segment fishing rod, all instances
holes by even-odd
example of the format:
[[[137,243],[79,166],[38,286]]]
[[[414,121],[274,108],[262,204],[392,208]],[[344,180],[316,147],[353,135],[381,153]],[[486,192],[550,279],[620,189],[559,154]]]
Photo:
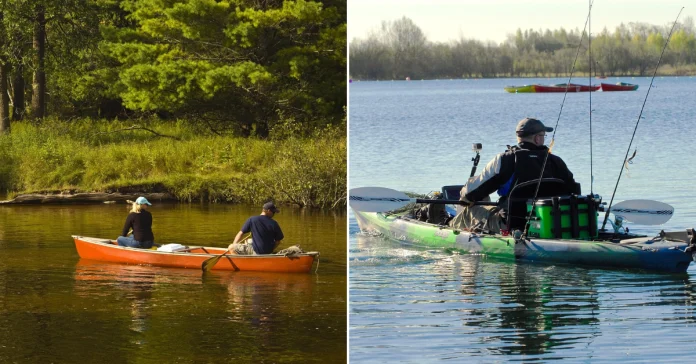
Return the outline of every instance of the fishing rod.
[[[592,133],[592,69],[592,63],[591,40],[591,19],[592,18],[588,17],[588,40],[589,62],[589,70],[588,83],[590,88],[589,97],[589,123],[590,145],[590,173],[591,177],[590,190],[591,191],[590,195],[594,197],[593,188],[594,177],[593,172],[593,149],[592,140],[593,142]],[[591,12],[592,1],[593,0],[589,0],[589,7]]]
[[[536,185],[532,206],[536,204],[541,182],[551,149],[555,141],[555,137],[561,116],[563,108],[567,95],[575,68],[586,29],[589,23],[593,1],[594,0],[590,0],[588,15],[578,45],[575,58],[571,70],[560,109],[549,146],[549,152],[545,155],[539,179]],[[534,209],[532,207],[526,220],[525,227],[521,237],[522,238],[526,237]]]
[[[656,75],[657,69],[658,69],[666,49],[669,43],[671,36],[676,25],[679,17],[684,8],[683,6],[679,12],[674,22],[657,63],[649,86],[634,129],[633,134],[631,139],[623,162],[620,171],[610,202],[606,210],[605,216],[603,221],[601,230],[604,230],[611,208],[620,180],[623,171],[628,159],[628,155],[638,127],[645,106]]]

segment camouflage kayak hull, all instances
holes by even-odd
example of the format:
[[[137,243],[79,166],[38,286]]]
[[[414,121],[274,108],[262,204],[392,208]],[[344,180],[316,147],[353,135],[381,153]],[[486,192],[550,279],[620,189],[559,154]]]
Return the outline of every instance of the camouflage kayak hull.
[[[619,235],[610,240],[597,241],[562,239],[533,239],[517,242],[510,236],[471,233],[443,226],[434,225],[397,215],[356,211],[355,216],[362,231],[377,232],[387,238],[420,247],[451,249],[470,254],[480,254],[495,258],[507,260],[541,262],[553,264],[564,264],[590,267],[640,269],[655,271],[679,273],[687,271],[693,255],[688,251],[689,243],[685,240],[657,238],[632,235]]]

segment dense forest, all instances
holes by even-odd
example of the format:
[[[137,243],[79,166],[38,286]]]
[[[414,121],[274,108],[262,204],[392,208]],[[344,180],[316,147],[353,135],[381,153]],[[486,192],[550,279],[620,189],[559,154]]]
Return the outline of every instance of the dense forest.
[[[103,190],[131,186],[164,189],[186,199],[203,198],[244,201],[275,197],[281,187],[266,180],[267,193],[254,198],[250,186],[257,189],[274,167],[302,160],[305,165],[295,167],[304,186],[286,186],[282,192],[283,200],[305,206],[334,206],[345,190],[346,66],[346,0],[0,0],[0,193],[9,193],[48,190]],[[269,153],[282,144],[293,149]],[[323,154],[331,155],[326,161],[311,163]],[[315,184],[305,181],[313,175],[319,179]],[[318,151],[312,144],[324,146]]]
[[[346,1],[216,0],[3,0],[0,10],[0,82],[2,129],[7,131],[9,120],[40,119],[48,116],[130,117],[138,113],[155,113],[162,118],[188,117],[208,124],[211,130],[218,132],[230,130],[247,135],[254,133],[264,138],[277,122],[292,120],[302,126],[340,122],[345,104],[345,63]]]
[[[485,77],[530,77],[567,76],[570,72],[579,49],[575,72],[587,74],[589,70],[590,49],[587,35],[582,30],[549,30],[519,29],[500,44],[463,38],[447,43],[431,42],[411,19],[404,17],[395,21],[384,21],[378,31],[374,31],[364,39],[352,39],[349,48],[349,62],[350,76],[354,79],[376,80],[397,79],[431,79]],[[652,74],[671,29],[671,25],[658,26],[641,23],[621,24],[612,32],[605,28],[597,32],[593,31],[591,42],[592,74],[600,76],[633,75],[640,76]],[[658,74],[667,75],[696,75],[696,27],[692,18],[687,18],[678,24],[671,37]]]

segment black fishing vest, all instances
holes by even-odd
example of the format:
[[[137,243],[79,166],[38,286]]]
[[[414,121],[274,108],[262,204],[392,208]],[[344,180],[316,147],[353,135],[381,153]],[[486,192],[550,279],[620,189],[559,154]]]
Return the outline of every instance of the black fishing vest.
[[[544,163],[544,159],[548,153],[548,148],[541,148],[532,150],[523,148],[519,146],[513,146],[508,149],[505,157],[514,159],[514,170],[512,174],[505,184],[501,185],[497,193],[502,197],[507,196],[512,188],[517,184],[540,178],[539,177]],[[549,154],[547,163],[544,169],[544,173],[542,178],[564,178],[567,172],[555,173],[559,169],[553,158],[559,158]]]

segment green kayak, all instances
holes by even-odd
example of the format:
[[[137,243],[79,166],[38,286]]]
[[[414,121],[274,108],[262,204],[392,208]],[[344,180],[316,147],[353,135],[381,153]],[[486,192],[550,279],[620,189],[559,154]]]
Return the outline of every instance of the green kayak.
[[[503,88],[509,93],[532,93],[536,92],[535,87],[537,85],[526,85],[522,86],[507,86]]]
[[[517,240],[509,235],[475,233],[420,221],[405,214],[390,214],[378,212],[364,212],[354,210],[356,218],[361,230],[379,233],[385,237],[416,246],[434,248],[453,249],[463,253],[480,254],[500,259],[565,264],[592,267],[640,269],[667,272],[685,272],[691,263],[694,240],[693,235],[686,231],[676,232],[661,232],[654,237],[625,233],[600,233],[595,237],[585,239],[545,238],[533,237]]]

